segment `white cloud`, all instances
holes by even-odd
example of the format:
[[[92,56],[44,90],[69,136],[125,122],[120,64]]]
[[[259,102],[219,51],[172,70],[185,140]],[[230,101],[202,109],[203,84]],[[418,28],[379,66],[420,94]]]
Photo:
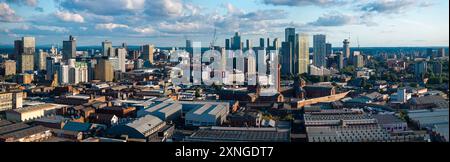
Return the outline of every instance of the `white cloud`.
[[[23,21],[21,20],[23,19],[16,15],[15,11],[11,8],[10,7],[8,4],[4,3],[0,3],[0,22],[16,22]]]
[[[110,31],[117,28],[129,28],[129,26],[127,25],[121,24],[108,23],[104,24],[98,24],[94,27],[97,29],[103,29],[110,30]]]
[[[82,23],[84,22],[84,18],[80,14],[72,13],[64,11],[58,11],[55,13],[55,17],[56,15],[60,20],[68,22],[73,22]]]

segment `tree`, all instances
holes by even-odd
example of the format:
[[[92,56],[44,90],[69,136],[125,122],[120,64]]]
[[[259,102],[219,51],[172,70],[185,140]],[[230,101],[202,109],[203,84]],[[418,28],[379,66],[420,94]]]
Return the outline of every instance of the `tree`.
[[[419,87],[418,86],[418,84],[416,83],[410,83],[409,86],[415,88]]]

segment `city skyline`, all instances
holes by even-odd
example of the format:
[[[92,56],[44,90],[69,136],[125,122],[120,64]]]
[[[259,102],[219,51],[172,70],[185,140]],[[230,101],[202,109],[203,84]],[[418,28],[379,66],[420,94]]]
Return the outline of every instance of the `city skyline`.
[[[298,1],[288,0],[283,1],[275,0],[255,0],[241,1],[231,0],[208,2],[196,0],[162,0],[148,1],[142,0],[120,1],[109,1],[105,4],[101,1],[75,1],[71,0],[55,1],[24,0],[22,1],[0,0],[0,6],[3,10],[0,14],[1,39],[0,45],[12,45],[13,41],[23,36],[36,36],[36,45],[61,44],[70,34],[77,38],[77,46],[101,45],[102,41],[107,40],[112,41],[114,46],[126,42],[131,45],[154,44],[159,47],[184,46],[186,39],[202,42],[202,46],[208,46],[213,39],[214,31],[217,30],[217,40],[216,45],[224,46],[226,37],[237,31],[241,33],[243,40],[250,39],[252,44],[257,44],[259,38],[278,38],[283,40],[285,28],[292,27],[297,28],[297,32],[309,34],[311,43],[313,34],[326,34],[328,43],[332,43],[334,47],[342,46],[342,40],[350,37],[350,47],[356,47],[358,43],[362,47],[391,47],[414,46],[447,46],[449,41],[448,35],[448,1],[441,0],[429,1],[396,0],[390,1],[332,1],[302,0]]]

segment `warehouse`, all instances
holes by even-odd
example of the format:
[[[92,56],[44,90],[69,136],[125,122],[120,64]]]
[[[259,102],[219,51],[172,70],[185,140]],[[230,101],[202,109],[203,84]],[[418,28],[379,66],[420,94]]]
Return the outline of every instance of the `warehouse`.
[[[208,104],[200,104],[196,106],[188,112],[186,113],[185,118],[185,125],[188,126],[216,126],[220,125],[224,122],[225,122],[226,118],[229,113],[229,107],[223,104],[212,104],[206,103]]]
[[[35,119],[39,118],[53,114],[56,114],[55,109],[60,108],[60,106],[53,104],[40,104],[42,105],[38,105],[21,108],[7,111],[6,114],[6,119],[10,121],[19,122],[21,122]]]
[[[155,104],[151,106],[149,108],[138,112],[138,116],[144,116],[148,114],[153,115],[160,118],[161,120],[168,121],[175,120],[180,117],[181,117],[182,111],[182,105],[178,103],[174,103],[162,102],[164,103]]]
[[[152,134],[157,132],[166,125],[166,123],[157,117],[152,115],[147,115],[145,116],[137,119],[126,124],[120,125],[115,126],[107,130],[106,135],[107,133],[107,137],[126,139],[127,141],[146,142],[147,142],[149,136],[153,135]]]
[[[185,141],[192,142],[290,142],[290,129],[268,128],[257,128],[235,127],[218,127],[212,126],[214,127],[205,127],[201,128],[192,134],[192,135],[185,138]]]

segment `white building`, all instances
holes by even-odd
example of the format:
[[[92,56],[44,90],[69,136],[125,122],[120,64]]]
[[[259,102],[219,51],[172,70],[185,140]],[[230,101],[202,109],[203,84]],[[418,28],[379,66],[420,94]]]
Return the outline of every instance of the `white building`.
[[[53,104],[42,104],[38,105],[30,106],[26,107],[7,111],[6,114],[6,119],[10,121],[17,122],[21,122],[35,119],[50,115],[55,113],[55,109],[60,108],[60,106]]]

